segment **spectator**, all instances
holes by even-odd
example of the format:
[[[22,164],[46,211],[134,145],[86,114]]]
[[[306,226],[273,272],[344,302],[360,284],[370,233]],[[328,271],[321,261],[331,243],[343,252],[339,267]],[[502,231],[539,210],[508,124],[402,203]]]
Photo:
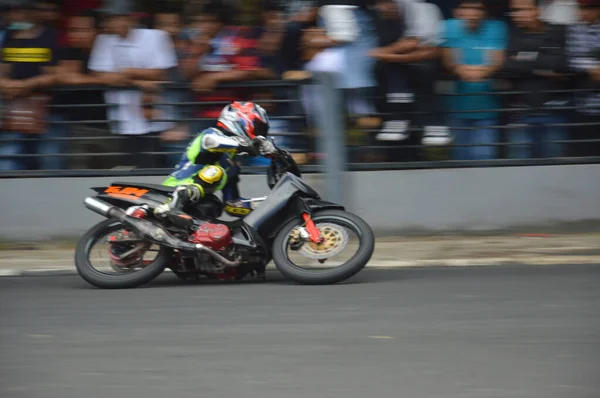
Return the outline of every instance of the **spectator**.
[[[429,0],[413,0],[413,10],[409,26],[408,36],[418,38],[420,45],[419,49],[435,49],[434,57],[424,57],[422,61],[414,64],[416,101],[416,107],[421,119],[419,124],[424,128],[422,144],[433,146],[447,145],[452,142],[445,119],[438,116],[444,113],[440,101],[435,92],[435,81],[440,70],[439,47],[443,42],[444,17],[440,8]]]
[[[33,0],[33,6],[39,23],[55,37],[55,44],[57,49],[58,57],[60,59],[60,53],[64,45],[62,34],[59,24],[61,13],[58,0]],[[69,132],[69,127],[65,122],[65,114],[64,109],[58,109],[54,106],[60,104],[61,93],[54,92],[50,94],[50,112],[49,119],[50,123],[47,136],[48,138],[57,139],[54,143],[53,147],[57,153],[63,153],[67,146],[65,141],[57,141],[67,136]],[[67,164],[67,157],[52,158],[53,167],[64,168]],[[66,93],[62,93],[63,99]]]
[[[17,8],[13,10],[12,17],[11,31],[5,39],[0,68],[0,88],[6,102],[4,111],[1,137],[7,141],[0,148],[0,154],[8,157],[0,159],[0,170],[45,169],[61,169],[60,157],[44,157],[40,159],[37,155],[55,154],[60,152],[59,143],[51,140],[52,129],[48,126],[50,96],[40,92],[54,84],[54,68],[57,62],[56,37],[53,31],[47,29],[40,24],[32,2],[21,2]],[[9,157],[13,155],[27,155],[27,157]]]
[[[112,34],[102,34],[97,37],[90,57],[89,68],[98,74],[103,82],[117,88],[108,91],[105,96],[106,103],[118,105],[109,109],[109,118],[116,121],[116,126],[112,126],[112,132],[124,136],[121,142],[121,151],[131,155],[126,158],[128,165],[147,168],[164,166],[150,153],[160,151],[159,135],[175,126],[172,122],[153,121],[152,104],[144,101],[145,97],[140,91],[125,87],[135,85],[147,93],[155,92],[157,82],[166,81],[168,69],[177,66],[177,60],[172,41],[164,31],[134,28],[139,22],[131,9],[124,3],[119,3],[108,11],[107,28]]]
[[[300,151],[293,155],[299,163],[305,162],[305,156],[302,152],[307,151],[310,143],[306,136],[283,136],[292,132],[305,131],[307,127],[303,118],[288,120],[279,117],[303,114],[301,104],[293,102],[282,102],[276,103],[277,100],[293,98],[298,94],[298,87],[279,87],[275,88],[262,88],[253,93],[258,102],[262,99],[267,101],[260,104],[269,112],[271,123],[271,133],[278,134],[277,145],[292,151]],[[278,78],[283,75],[285,71],[284,67],[285,61],[283,57],[287,23],[285,15],[286,7],[276,0],[263,0],[261,19],[263,25],[257,28],[258,45],[257,50],[261,60],[261,64],[267,69],[263,77],[267,78],[272,77]],[[288,8],[294,6],[293,2],[287,4]],[[302,2],[301,6],[307,6],[306,2]]]
[[[493,127],[498,124],[499,114],[493,110],[500,107],[500,99],[493,95],[493,75],[503,66],[507,37],[506,26],[502,22],[488,19],[486,15],[486,5],[484,0],[460,0],[458,14],[460,18],[446,21],[443,55],[443,62],[447,69],[458,79],[455,85],[455,93],[460,96],[453,96],[451,100],[452,111],[457,112],[452,118],[452,125],[455,130],[455,160],[471,160],[494,159],[497,155],[497,147],[485,144],[497,144],[499,140],[499,131]],[[487,95],[473,95],[473,93],[490,93]]]
[[[348,141],[351,146],[356,147],[364,144],[364,138],[359,128],[372,128],[374,119],[370,118],[376,111],[372,98],[377,86],[375,78],[375,59],[368,56],[369,52],[377,47],[377,36],[374,13],[371,8],[373,0],[321,0],[316,2],[318,8],[306,13],[307,18],[313,16],[316,20],[305,23],[310,27],[304,31],[302,39],[302,55],[305,71],[310,73],[321,72],[335,73],[335,86],[343,91],[345,109],[344,114],[350,123]],[[316,119],[316,110],[325,106],[321,101],[320,89],[316,86],[302,86],[302,101],[309,121],[313,126]],[[358,151],[350,148],[351,157],[367,155],[364,150]]]
[[[436,99],[434,93],[434,86],[436,63],[438,53],[437,48],[441,43],[442,14],[437,6],[416,0],[380,0],[377,5],[384,11],[386,7],[399,10],[402,14],[400,24],[396,23],[392,26],[380,26],[380,38],[388,35],[400,26],[404,26],[404,31],[397,40],[390,44],[384,43],[384,47],[375,50],[372,55],[384,62],[397,65],[404,70],[400,73],[392,72],[388,79],[392,81],[399,78],[400,74],[404,75],[405,82],[401,85],[410,88],[410,94],[404,98],[413,104],[418,116],[412,120],[410,124],[416,124],[425,129],[424,143],[435,145],[444,145],[449,143],[449,135],[441,128],[436,129],[430,128],[436,124],[432,117],[437,113]],[[402,140],[408,138],[408,132],[396,131],[396,135],[400,134]],[[395,102],[404,102],[399,98],[390,98],[388,93],[388,101]],[[386,129],[394,132],[394,127]],[[391,87],[388,82],[387,89]]]
[[[527,94],[517,96],[514,106],[528,108],[526,112],[518,114],[513,120],[519,127],[508,131],[510,143],[509,152],[511,158],[563,157],[563,144],[551,142],[568,139],[566,128],[559,125],[567,122],[564,110],[555,110],[554,107],[568,106],[568,97],[561,93],[553,94],[544,91],[567,89],[565,74],[566,69],[565,52],[565,32],[564,27],[543,22],[539,17],[541,13],[539,0],[512,0],[511,5],[512,16],[515,26],[511,31],[504,71],[513,84],[515,91],[523,91]]]
[[[345,91],[349,116],[368,116],[374,114],[373,102],[367,99],[376,86],[374,75],[375,59],[368,57],[369,52],[377,47],[377,35],[374,15],[370,10],[373,0],[321,0],[316,3],[319,7],[319,16],[317,20],[317,27],[324,29],[327,37],[321,38],[317,37],[311,40],[324,41],[327,47],[307,64],[308,71],[333,71],[339,73],[340,77],[338,87]]]
[[[110,135],[110,128],[107,122],[101,123],[97,122],[108,120],[106,107],[102,107],[105,103],[103,89],[89,89],[84,91],[78,91],[75,98],[72,92],[60,93],[59,102],[63,105],[68,105],[76,103],[80,105],[89,105],[89,107],[79,107],[72,109],[67,108],[64,113],[65,117],[73,121],[82,121],[70,129],[70,135],[74,137],[97,138],[93,140],[79,140],[70,142],[70,149],[72,153],[87,153],[118,152],[118,142],[113,139],[107,139]],[[99,16],[91,11],[76,14],[68,18],[66,35],[67,45],[61,51],[56,83],[66,86],[75,85],[91,85],[102,84],[102,80],[89,69],[89,61],[94,42],[99,33]],[[71,159],[70,168],[79,169],[110,168],[116,164],[116,158],[104,159],[93,157],[86,158],[78,156]]]
[[[261,64],[267,68],[269,73],[263,77],[280,77],[283,71],[282,61],[280,57],[282,44],[285,37],[285,21],[282,9],[275,0],[262,0],[261,26],[256,29],[258,40],[257,46],[258,54],[261,58]]]
[[[287,20],[284,37],[281,50],[282,67],[284,71],[291,71],[296,72],[303,69],[306,60],[312,58],[303,56],[302,40],[305,30],[313,27],[316,23],[317,13],[316,0],[311,0],[307,1],[289,1],[284,3]]]
[[[55,37],[55,44],[57,49],[58,59],[64,44],[63,35],[59,25],[61,13],[58,0],[33,0],[33,6],[39,23]],[[65,109],[58,109],[54,107],[61,104],[61,97],[65,98],[67,94],[54,92],[50,94],[50,112],[49,119],[50,123],[47,136],[48,138],[56,139],[54,147],[57,152],[63,152],[66,147],[66,142],[57,140],[67,136],[70,127],[65,123]],[[62,168],[67,165],[67,157],[53,158],[54,165]]]
[[[179,8],[173,5],[165,4],[154,17],[154,28],[166,32],[175,46],[178,62],[178,66],[168,70],[167,79],[170,83],[183,85],[188,82],[181,63],[187,56],[185,40],[183,33],[183,23]],[[155,107],[159,110],[158,118],[175,121],[175,127],[160,134],[163,149],[170,153],[167,157],[168,166],[177,164],[190,138],[187,122],[181,120],[191,117],[190,108],[182,105],[163,105]],[[191,93],[188,89],[176,88],[165,88],[160,96],[159,101],[166,104],[179,104],[191,101]]]
[[[571,26],[568,31],[567,44],[567,55],[570,68],[578,74],[577,84],[579,88],[590,89],[595,89],[596,93],[581,93],[576,96],[576,110],[578,122],[582,124],[575,129],[573,137],[577,140],[600,140],[600,128],[598,122],[600,114],[600,95],[597,91],[600,84],[600,0],[579,0],[581,23]],[[600,142],[589,142],[575,143],[572,148],[574,156],[598,156],[600,152]]]
[[[408,119],[407,112],[411,110],[406,106],[412,104],[414,95],[410,81],[412,73],[408,64],[413,60],[406,53],[415,51],[418,46],[418,41],[406,36],[408,4],[392,0],[377,0],[376,5],[378,16],[376,25],[379,39],[379,47],[371,51],[370,55],[378,61],[376,65],[376,74],[381,97],[385,98],[380,107],[385,114],[382,133],[377,135],[377,139],[381,141],[403,141],[409,138],[408,128],[409,122],[403,119]],[[399,151],[388,151],[390,156],[394,156]]]
[[[226,25],[226,9],[217,2],[208,3],[198,18],[203,21],[202,28],[196,39],[197,46],[204,48],[203,52],[192,58],[187,69],[188,76],[192,81],[193,90],[197,93],[195,100],[199,102],[212,102],[213,104],[203,106],[196,116],[205,119],[191,126],[193,131],[198,132],[210,127],[219,115],[225,103],[243,98],[250,98],[253,90],[245,88],[224,88],[218,87],[221,83],[250,81],[265,75],[265,71],[256,50],[257,41],[250,38],[250,29],[245,27],[234,27]]]

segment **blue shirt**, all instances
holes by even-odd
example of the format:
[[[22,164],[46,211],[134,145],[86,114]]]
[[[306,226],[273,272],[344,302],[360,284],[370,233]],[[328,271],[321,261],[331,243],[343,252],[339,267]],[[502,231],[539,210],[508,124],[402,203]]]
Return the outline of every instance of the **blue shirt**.
[[[470,31],[466,26],[463,20],[457,19],[445,20],[445,34],[443,47],[453,49],[454,64],[465,65],[483,66],[491,64],[491,52],[497,50],[503,50],[507,48],[508,34],[507,26],[504,22],[495,20],[484,20],[477,31]],[[496,109],[500,108],[502,103],[501,98],[489,95],[476,96],[450,97],[452,111]],[[491,92],[493,80],[478,82],[466,82],[458,80],[455,85],[454,93],[463,94],[481,92]],[[489,119],[498,117],[498,112],[480,112],[476,113],[464,113],[454,114],[458,117],[473,119]]]

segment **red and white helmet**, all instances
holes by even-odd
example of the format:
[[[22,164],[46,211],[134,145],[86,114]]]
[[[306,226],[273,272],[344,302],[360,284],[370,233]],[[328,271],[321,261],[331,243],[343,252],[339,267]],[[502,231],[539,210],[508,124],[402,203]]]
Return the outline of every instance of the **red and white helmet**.
[[[269,119],[267,113],[260,105],[250,102],[241,102],[235,101],[224,108],[221,113],[216,126],[223,128],[228,132],[239,137],[251,140],[259,136],[267,137],[269,126]]]

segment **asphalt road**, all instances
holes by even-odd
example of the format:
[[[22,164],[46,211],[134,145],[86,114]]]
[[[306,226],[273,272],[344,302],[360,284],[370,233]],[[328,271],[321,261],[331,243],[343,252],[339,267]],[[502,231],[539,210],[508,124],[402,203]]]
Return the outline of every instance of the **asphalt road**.
[[[600,266],[546,266],[493,268],[368,270],[347,284],[327,287],[295,286],[271,274],[269,283],[236,285],[182,284],[168,275],[147,288],[125,291],[102,291],[89,287],[77,277],[42,277],[0,278],[0,398],[181,398],[286,398],[290,397],[341,398],[521,398],[598,398],[600,394],[600,310]]]

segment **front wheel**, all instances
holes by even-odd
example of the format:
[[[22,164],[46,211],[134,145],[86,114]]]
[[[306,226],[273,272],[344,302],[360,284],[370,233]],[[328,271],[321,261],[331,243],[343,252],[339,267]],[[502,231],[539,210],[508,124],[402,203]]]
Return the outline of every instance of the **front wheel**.
[[[101,222],[89,230],[77,243],[75,255],[75,263],[77,271],[84,280],[95,287],[107,289],[121,289],[134,288],[146,284],[160,275],[169,264],[172,256],[172,250],[165,247],[154,247],[150,242],[146,242],[137,238],[124,227],[119,220],[109,219]]]
[[[299,237],[299,229],[304,227],[304,221],[299,217],[289,222],[280,230],[273,243],[273,259],[277,268],[285,277],[302,284],[313,285],[334,284],[346,280],[361,271],[369,261],[374,251],[375,241],[373,231],[367,223],[356,215],[341,210],[325,210],[314,213],[312,217],[315,224],[325,239],[323,243],[317,245],[311,241],[301,241]],[[355,250],[354,254],[348,257],[341,254],[347,249]]]

